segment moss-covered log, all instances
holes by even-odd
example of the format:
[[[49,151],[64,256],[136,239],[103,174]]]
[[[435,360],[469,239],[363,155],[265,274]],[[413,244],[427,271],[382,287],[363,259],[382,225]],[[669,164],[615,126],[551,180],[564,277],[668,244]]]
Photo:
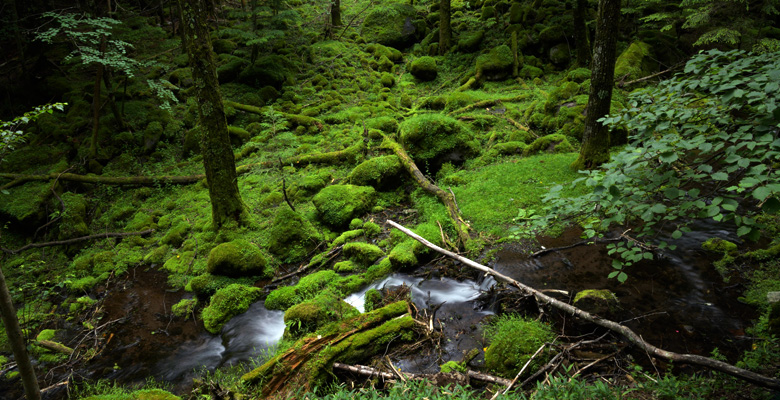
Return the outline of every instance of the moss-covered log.
[[[336,164],[348,161],[356,161],[365,149],[365,145],[362,141],[345,149],[331,152],[305,154],[291,157],[281,160],[282,165],[332,164]],[[258,163],[254,163],[243,165],[237,168],[237,173],[242,174],[248,172],[253,168],[259,167],[264,168],[279,168],[279,161],[265,161]]]
[[[409,305],[403,300],[370,312],[353,317],[324,328],[316,333],[305,337],[296,342],[289,350],[275,357],[242,377],[243,381],[252,384],[263,383],[263,397],[284,398],[301,390],[306,391],[321,383],[327,375],[334,362],[354,363],[384,351],[390,342],[397,343],[414,339],[414,328],[417,324],[410,315],[400,316],[407,313]]]
[[[284,113],[280,113],[285,120],[289,121],[294,126],[314,126],[321,130],[323,126],[322,122],[314,118],[296,114]],[[235,109],[260,115],[264,115],[264,111],[262,108],[250,105],[243,104],[231,101],[225,100],[224,104]]]
[[[120,177],[89,175],[83,175],[68,173],[56,173],[35,175],[8,173],[0,173],[0,178],[11,179],[12,181],[7,184],[3,185],[0,189],[6,189],[30,181],[42,181],[57,180],[96,184],[115,185],[127,185],[148,186],[162,184],[189,184],[197,182],[205,178],[203,174],[187,176],[142,176]]]
[[[491,99],[480,101],[452,111],[448,114],[451,116],[462,113],[470,111],[474,109],[481,108],[485,108],[489,107],[505,102],[509,103],[522,101],[528,98],[529,95],[525,94],[507,98]]]
[[[388,137],[385,137],[382,146],[392,150],[399,158],[403,166],[419,186],[429,193],[435,195],[446,207],[457,231],[459,240],[463,248],[468,248],[467,244],[470,238],[469,233],[469,226],[461,216],[455,198],[453,194],[440,188],[427,179],[401,145]]]

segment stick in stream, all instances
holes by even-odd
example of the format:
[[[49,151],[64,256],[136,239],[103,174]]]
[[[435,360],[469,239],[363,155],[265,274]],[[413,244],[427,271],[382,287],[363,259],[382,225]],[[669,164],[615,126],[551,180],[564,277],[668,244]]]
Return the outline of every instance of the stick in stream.
[[[763,387],[775,390],[780,390],[780,379],[769,377],[731,365],[727,363],[707,357],[690,354],[681,354],[661,349],[647,342],[631,329],[616,322],[596,316],[576,307],[546,295],[535,289],[474,261],[443,249],[435,245],[394,221],[388,220],[387,223],[426,246],[461,262],[471,267],[491,275],[496,279],[512,285],[527,294],[533,295],[539,303],[548,305],[574,316],[608,329],[619,334],[641,349],[656,357],[679,363],[684,363],[696,365],[716,370]]]

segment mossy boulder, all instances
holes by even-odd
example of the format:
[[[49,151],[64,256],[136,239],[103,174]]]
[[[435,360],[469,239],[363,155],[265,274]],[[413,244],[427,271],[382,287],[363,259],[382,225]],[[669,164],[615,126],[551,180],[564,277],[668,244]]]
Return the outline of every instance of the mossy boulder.
[[[479,30],[472,33],[464,33],[460,38],[457,43],[457,47],[458,51],[465,53],[473,52],[478,50],[485,36],[484,30]]]
[[[535,140],[524,150],[524,155],[528,156],[542,152],[553,153],[561,153],[574,152],[575,150],[568,140],[566,136],[562,134],[551,134],[539,138]]]
[[[380,81],[383,87],[390,88],[392,88],[395,84],[395,78],[392,74],[388,72],[384,72],[381,76]]]
[[[435,79],[437,75],[438,71],[438,67],[435,58],[428,56],[424,56],[414,60],[411,64],[410,69],[410,73],[416,78],[423,81],[430,81]]]
[[[248,309],[251,304],[262,296],[262,289],[242,284],[232,284],[224,288],[217,290],[211,299],[209,304],[202,312],[202,318],[206,329],[213,334],[217,334],[221,329],[224,324],[228,322],[231,318],[244,312]]]
[[[305,218],[299,213],[285,206],[279,208],[268,231],[267,247],[270,252],[278,256],[282,262],[296,262],[302,260],[310,252],[311,252],[320,240],[320,235],[312,225],[310,221]]]
[[[738,253],[738,247],[735,243],[719,238],[710,238],[702,244],[702,249],[713,252],[722,254],[722,258],[714,262],[713,265],[716,269],[727,282],[728,276],[731,271],[731,266],[734,262]]]
[[[264,304],[267,309],[272,310],[285,310],[299,302],[299,298],[297,294],[294,286],[284,286],[271,291],[267,296]]]
[[[480,18],[482,21],[486,21],[497,16],[497,12],[495,7],[493,6],[483,6],[481,10]]]
[[[181,221],[166,232],[165,236],[159,242],[164,245],[169,245],[175,248],[180,247],[184,241],[192,226],[187,222],[185,221]]]
[[[615,79],[620,80],[629,81],[641,78],[652,74],[658,69],[658,65],[654,61],[654,55],[651,46],[645,42],[635,41],[625,50],[618,56],[615,66]]]
[[[6,221],[10,221],[18,227],[24,230],[34,229],[45,222],[47,215],[45,211],[47,204],[52,200],[51,184],[47,182],[30,182],[23,185],[14,187],[8,189],[9,194],[0,194],[2,201],[0,201],[0,218]]]
[[[374,205],[376,201],[376,192],[374,188],[369,186],[361,186],[347,184],[343,185],[333,185],[323,188],[312,200],[319,216],[322,221],[332,227],[337,228],[347,226],[352,219],[361,215],[369,211]]]
[[[377,246],[372,244],[360,242],[354,242],[345,244],[342,250],[345,257],[362,265],[367,266],[373,264],[376,260],[385,255],[383,251]]]
[[[237,44],[229,39],[219,39],[212,42],[213,49],[216,54],[220,54],[231,53],[237,49]]]
[[[414,6],[406,4],[384,2],[371,8],[371,10],[364,20],[362,26],[362,36],[368,42],[375,42],[387,46],[398,48],[404,48],[412,44],[417,38],[417,29],[413,21],[416,17],[416,11]]]
[[[414,267],[418,264],[418,260],[415,254],[414,247],[415,241],[411,240],[405,240],[393,248],[390,252],[387,259],[394,270]]]
[[[567,43],[561,43],[554,46],[549,50],[548,55],[551,62],[558,67],[567,66],[571,59],[571,56],[569,47]]]
[[[272,55],[261,57],[252,64],[243,69],[238,77],[238,82],[257,88],[262,88],[267,86],[271,86],[278,90],[293,76],[292,71],[293,66],[286,58],[280,55]]]
[[[509,141],[511,142],[499,143],[493,146],[491,153],[498,155],[512,155],[523,154],[528,147],[526,143],[519,141]]]
[[[514,314],[506,314],[494,320],[484,328],[484,336],[490,343],[485,352],[485,366],[493,373],[508,378],[514,377],[541,345],[552,340],[555,336],[548,325],[538,321],[530,319]],[[544,353],[540,353],[532,362],[529,370],[533,371],[545,363],[549,357]]]
[[[83,196],[69,192],[60,195],[60,197],[65,206],[65,210],[63,214],[58,227],[59,231],[57,239],[62,240],[89,235],[89,229],[86,223],[87,215],[87,203]]]
[[[597,315],[606,316],[617,310],[619,303],[617,296],[609,290],[605,289],[600,290],[592,289],[579,291],[575,296],[573,304],[584,310]]]
[[[481,79],[494,80],[501,80],[510,76],[512,72],[514,58],[510,47],[506,45],[500,45],[490,50],[489,53],[478,56],[476,60],[476,70]]]
[[[363,162],[354,168],[350,174],[348,179],[350,183],[362,186],[371,186],[379,190],[389,190],[399,186],[402,181],[403,167],[399,158],[395,155],[388,155],[386,156],[380,156],[371,158]]]
[[[209,254],[207,262],[207,271],[212,274],[234,277],[249,276],[255,276],[272,277],[273,271],[268,268],[267,260],[263,255],[258,246],[243,239],[238,239],[227,243],[223,243],[213,248]]]
[[[285,335],[295,337],[314,331],[328,323],[342,319],[351,317],[359,314],[358,310],[354,307],[345,302],[331,292],[326,291],[310,300],[295,305],[286,310],[284,316],[284,320],[286,327]]]
[[[295,286],[287,286],[278,288],[270,292],[265,301],[265,305],[267,309],[278,310],[284,310],[300,302],[312,299],[323,291],[327,286],[331,284],[340,277],[337,273],[331,270],[322,270],[303,277]]]
[[[420,168],[427,168],[435,173],[441,165],[447,162],[459,163],[477,153],[476,145],[471,142],[471,133],[469,129],[454,117],[438,114],[419,114],[405,120],[399,127],[401,143]]]

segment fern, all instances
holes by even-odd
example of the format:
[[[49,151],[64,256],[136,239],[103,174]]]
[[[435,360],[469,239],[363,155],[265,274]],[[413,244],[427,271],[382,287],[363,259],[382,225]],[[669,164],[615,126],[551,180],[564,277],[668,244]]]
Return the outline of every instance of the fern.
[[[700,36],[698,40],[694,44],[694,46],[702,46],[708,44],[725,44],[731,46],[736,46],[739,42],[741,37],[741,33],[732,29],[721,27],[707,32]]]

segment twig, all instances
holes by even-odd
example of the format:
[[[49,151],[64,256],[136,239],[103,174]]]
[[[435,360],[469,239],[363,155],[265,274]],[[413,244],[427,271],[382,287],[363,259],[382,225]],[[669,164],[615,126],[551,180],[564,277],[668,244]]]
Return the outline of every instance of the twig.
[[[696,365],[716,370],[763,387],[775,390],[780,390],[780,379],[770,377],[746,370],[712,358],[690,354],[681,354],[661,349],[647,342],[639,335],[629,328],[616,322],[594,315],[574,306],[546,295],[533,288],[474,261],[443,249],[437,246],[406,228],[388,219],[387,223],[423,244],[423,245],[457,260],[471,267],[492,275],[498,280],[508,283],[525,293],[533,295],[539,303],[547,304],[564,312],[608,329],[619,334],[632,343],[653,356],[678,363],[684,363]]]
[[[623,350],[621,349],[608,355],[600,358],[592,362],[581,368],[577,371],[569,378],[569,382],[570,382],[578,375],[590,367],[600,362],[609,358],[613,357]]]
[[[682,62],[677,64],[666,70],[658,72],[654,74],[641,78],[627,82],[622,82],[622,81],[618,83],[618,87],[622,88],[629,85],[642,82],[654,78],[672,71],[678,68],[683,64]]]
[[[143,230],[145,231],[117,233],[104,233],[80,237],[66,240],[38,243],[32,243],[24,246],[18,249],[13,250],[4,248],[0,248],[0,250],[10,254],[16,254],[22,251],[32,248],[38,248],[62,245],[66,245],[83,241],[108,238],[134,236],[142,236],[154,232],[154,229]]]
[[[622,234],[621,237],[609,239],[598,239],[586,240],[574,243],[570,245],[560,247],[552,248],[548,248],[540,250],[531,254],[530,257],[537,257],[544,254],[551,252],[569,249],[579,246],[594,243],[602,243],[618,241],[623,239]]]
[[[537,355],[543,350],[546,345],[546,343],[540,346],[539,348],[529,359],[506,388],[503,392],[505,396],[522,374],[530,364]],[[496,391],[496,393],[490,398],[493,400],[499,395],[500,391]]]
[[[404,382],[406,382],[406,378],[396,369],[389,357],[390,356],[385,356],[385,358],[389,366],[396,375]]]

